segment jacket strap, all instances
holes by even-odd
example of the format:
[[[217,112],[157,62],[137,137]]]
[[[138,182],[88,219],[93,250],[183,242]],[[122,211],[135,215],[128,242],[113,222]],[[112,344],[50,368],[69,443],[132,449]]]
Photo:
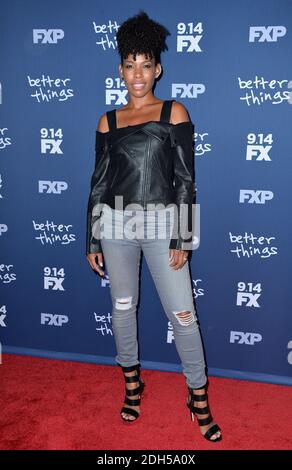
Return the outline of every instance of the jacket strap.
[[[161,112],[160,121],[165,122],[170,122],[171,111],[172,103],[175,100],[171,99],[173,100],[165,100],[163,104]]]
[[[107,116],[108,123],[109,129],[110,130],[116,129],[116,109],[114,109],[106,112]]]

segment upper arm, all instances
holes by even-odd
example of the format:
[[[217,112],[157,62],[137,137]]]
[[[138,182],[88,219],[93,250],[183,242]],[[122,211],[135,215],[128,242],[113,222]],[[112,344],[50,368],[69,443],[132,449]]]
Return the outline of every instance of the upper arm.
[[[104,133],[109,131],[108,122],[106,113],[104,113],[100,118],[98,122],[97,130]]]
[[[171,109],[171,117],[170,119],[172,124],[178,124],[178,123],[190,121],[189,115],[187,110],[185,106],[181,103],[177,101],[173,101]]]

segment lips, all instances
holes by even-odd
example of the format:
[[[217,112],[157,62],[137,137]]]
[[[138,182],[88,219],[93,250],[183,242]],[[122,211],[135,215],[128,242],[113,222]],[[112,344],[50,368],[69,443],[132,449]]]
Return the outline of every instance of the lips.
[[[133,88],[140,89],[144,87],[145,85],[142,83],[134,83],[133,86]]]

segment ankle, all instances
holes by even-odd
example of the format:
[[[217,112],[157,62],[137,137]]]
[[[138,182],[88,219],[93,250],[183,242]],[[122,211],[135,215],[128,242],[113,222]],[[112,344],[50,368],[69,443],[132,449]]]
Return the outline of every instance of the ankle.
[[[201,390],[207,388],[208,386],[208,381],[206,381],[204,385],[199,387],[190,387],[188,384],[188,389],[191,391]]]

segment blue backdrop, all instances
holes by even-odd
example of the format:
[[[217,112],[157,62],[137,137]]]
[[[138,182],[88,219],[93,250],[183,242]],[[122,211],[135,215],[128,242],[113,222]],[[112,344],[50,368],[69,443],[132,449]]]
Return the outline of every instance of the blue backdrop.
[[[77,0],[41,2],[34,0],[7,0],[1,2],[1,120],[0,124],[1,198],[0,242],[1,246],[0,278],[1,282],[0,325],[2,352],[112,364],[116,353],[111,325],[111,302],[108,276],[104,281],[91,269],[85,256],[86,216],[90,179],[94,166],[95,129],[100,115],[109,109],[125,105],[128,93],[119,77],[115,35],[120,24],[143,7],[149,16],[165,25],[172,34],[167,40],[169,51],[162,54],[163,76],[153,93],[161,99],[173,98],[185,104],[195,126],[195,161],[197,202],[200,206],[200,235],[198,247],[193,253],[191,263],[193,286],[210,375],[292,384],[291,238],[291,187],[292,165],[291,130],[292,89],[291,54],[292,4],[290,0],[201,1],[179,1],[157,2]],[[181,371],[180,363],[173,339],[171,327],[164,312],[146,263],[143,257],[139,314],[140,355],[142,366],[155,369]]]

